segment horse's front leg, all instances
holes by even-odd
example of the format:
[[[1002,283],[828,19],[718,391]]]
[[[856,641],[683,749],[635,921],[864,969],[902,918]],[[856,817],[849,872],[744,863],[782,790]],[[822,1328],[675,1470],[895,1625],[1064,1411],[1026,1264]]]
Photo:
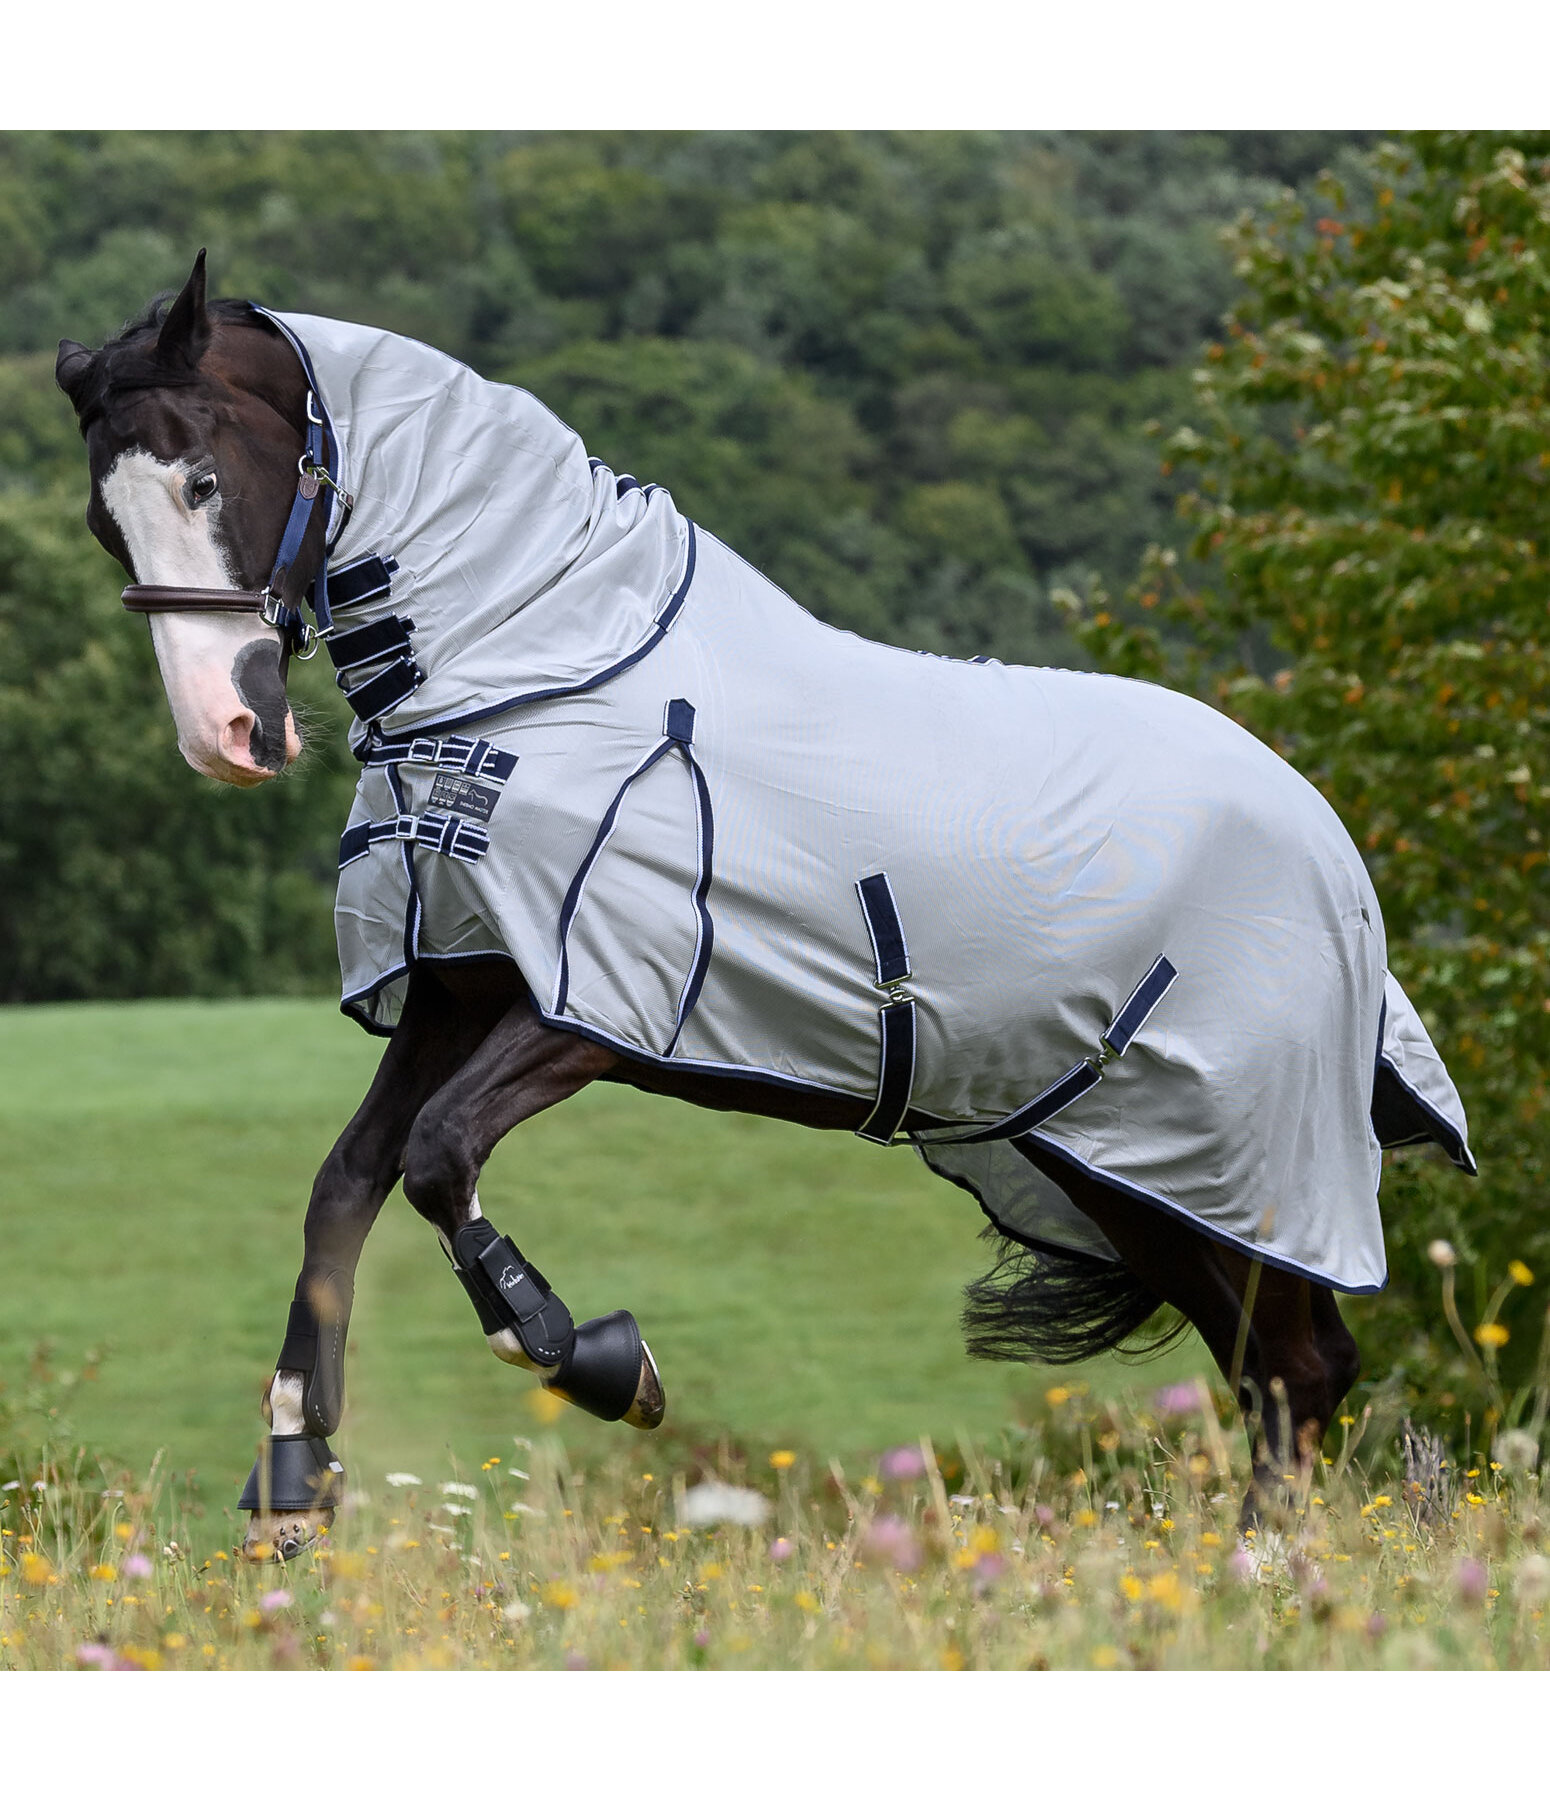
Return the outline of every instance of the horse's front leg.
[[[492,1351],[503,1360],[535,1371],[551,1390],[597,1416],[649,1429],[660,1423],[666,1406],[657,1371],[631,1314],[621,1311],[578,1324],[539,1271],[480,1212],[476,1181],[495,1144],[514,1126],[572,1094],[616,1065],[617,1056],[588,1040],[544,1025],[524,1000],[511,1008],[460,1070],[422,1108],[408,1140],[404,1169],[404,1196],[435,1228],[474,1307]]]
[[[411,1127],[421,1106],[470,1056],[504,1010],[505,999],[484,1004],[457,1000],[432,977],[419,971],[412,975],[402,1016],[365,1098],[316,1176],[304,1224],[304,1259],[275,1373],[264,1394],[263,1413],[272,1430],[239,1503],[252,1514],[242,1553],[251,1558],[292,1555],[329,1522],[340,1484],[326,1440],[339,1424],[343,1409],[345,1344],[354,1290],[354,1273],[364,1241],[400,1171]]]

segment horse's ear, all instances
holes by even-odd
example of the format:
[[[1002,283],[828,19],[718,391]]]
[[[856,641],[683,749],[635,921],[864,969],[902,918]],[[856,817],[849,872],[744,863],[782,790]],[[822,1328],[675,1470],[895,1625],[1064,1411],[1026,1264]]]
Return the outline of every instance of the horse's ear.
[[[156,355],[160,362],[192,368],[198,362],[209,342],[210,328],[206,310],[205,249],[200,249],[190,275],[166,314],[157,342]]]
[[[78,411],[90,367],[94,359],[94,353],[81,343],[68,339],[60,341],[56,361],[56,382]]]

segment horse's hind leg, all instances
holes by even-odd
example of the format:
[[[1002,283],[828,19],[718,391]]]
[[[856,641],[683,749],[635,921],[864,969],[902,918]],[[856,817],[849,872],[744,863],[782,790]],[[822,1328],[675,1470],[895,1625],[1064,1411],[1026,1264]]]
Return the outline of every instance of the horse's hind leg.
[[[306,1487],[327,1464],[326,1437],[338,1427],[343,1409],[344,1348],[353,1296],[354,1272],[364,1241],[399,1173],[411,1126],[423,1102],[468,1058],[505,1008],[505,998],[486,1005],[456,999],[430,975],[416,970],[410,981],[402,1016],[362,1104],[334,1146],[315,1179],[304,1225],[305,1250],[285,1340],[263,1403],[272,1438],[255,1474],[254,1506],[243,1551],[245,1555],[293,1554],[329,1521],[331,1505],[306,1504],[304,1494],[275,1488]],[[284,1474],[293,1460],[300,1475]]]
[[[505,1015],[462,1069],[431,1098],[416,1121],[405,1152],[404,1191],[411,1204],[434,1226],[475,1308],[492,1351],[504,1360],[536,1371],[556,1393],[598,1416],[650,1429],[661,1422],[665,1406],[657,1371],[631,1314],[620,1312],[578,1324],[536,1268],[481,1215],[475,1182],[492,1149],[515,1125],[569,1096],[616,1065],[616,1055],[585,1039],[542,1024],[524,998]]]
[[[1240,1522],[1246,1530],[1266,1511],[1285,1512],[1310,1469],[1331,1418],[1355,1379],[1359,1365],[1355,1345],[1328,1290],[1211,1241],[1162,1210],[1128,1198],[1047,1158],[1038,1164],[1103,1231],[1131,1271],[1194,1324],[1240,1402],[1250,1436],[1254,1472]]]

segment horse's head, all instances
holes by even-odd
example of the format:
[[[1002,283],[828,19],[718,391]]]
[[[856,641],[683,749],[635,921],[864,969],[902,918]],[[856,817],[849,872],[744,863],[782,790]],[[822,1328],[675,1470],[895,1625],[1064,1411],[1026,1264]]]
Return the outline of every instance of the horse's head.
[[[159,590],[205,592],[208,598],[145,606],[181,752],[195,770],[228,783],[251,786],[280,773],[302,748],[286,694],[283,632],[258,616],[257,594],[268,587],[297,488],[298,457],[304,444],[308,383],[296,353],[269,321],[242,302],[205,302],[204,251],[171,306],[155,305],[97,353],[67,339],[60,344],[55,377],[75,408],[90,459],[89,528],[138,584]],[[320,506],[274,597],[294,610],[321,557],[324,522]]]

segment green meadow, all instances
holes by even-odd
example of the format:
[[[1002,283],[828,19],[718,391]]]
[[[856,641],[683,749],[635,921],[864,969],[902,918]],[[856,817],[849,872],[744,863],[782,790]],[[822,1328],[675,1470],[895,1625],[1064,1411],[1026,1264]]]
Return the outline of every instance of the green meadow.
[[[580,1316],[627,1303],[642,1320],[670,1388],[669,1422],[650,1436],[586,1419],[491,1358],[430,1231],[395,1197],[369,1242],[360,1268],[346,1425],[335,1437],[352,1489],[329,1534],[290,1564],[236,1562],[237,1494],[261,1429],[256,1405],[282,1333],[311,1175],[368,1079],[379,1048],[318,1000],[58,1006],[0,1012],[5,1252],[0,1331],[0,1669],[1327,1669],[1544,1668],[1550,1569],[1533,1455],[1448,1454],[1423,1486],[1395,1470],[1391,1428],[1357,1403],[1300,1485],[1286,1535],[1239,1547],[1235,1526],[1247,1459],[1221,1383],[1192,1385],[1205,1360],[1195,1339],[1149,1365],[1107,1360],[1058,1372],[969,1362],[956,1332],[960,1289],[987,1258],[973,1204],[902,1153],[598,1087],[513,1134],[481,1184],[486,1210],[547,1270]]]
[[[0,1011],[0,1132],[4,1145],[4,1280],[0,1287],[0,1382],[44,1394],[69,1438],[141,1472],[154,1460],[216,1512],[232,1505],[262,1428],[256,1403],[282,1337],[312,1175],[367,1085],[381,1048],[322,1000],[55,1005]],[[927,1172],[910,1153],[598,1085],[511,1134],[480,1182],[483,1208],[548,1274],[579,1318],[627,1305],[641,1321],[670,1393],[659,1453],[685,1467],[724,1444],[849,1457],[920,1439],[977,1441],[1030,1417],[1056,1376],[1047,1370],[970,1362],[956,1325],[961,1287],[990,1260],[974,1202]],[[394,1193],[364,1250],[351,1335],[347,1420],[334,1446],[363,1482],[400,1468],[434,1479],[476,1466],[537,1425],[533,1379],[493,1360],[432,1232]],[[1099,1391],[1146,1389],[1205,1367],[1195,1343],[1141,1368],[1112,1359],[1079,1374]],[[567,1411],[555,1427],[569,1455],[587,1461],[634,1434]]]

